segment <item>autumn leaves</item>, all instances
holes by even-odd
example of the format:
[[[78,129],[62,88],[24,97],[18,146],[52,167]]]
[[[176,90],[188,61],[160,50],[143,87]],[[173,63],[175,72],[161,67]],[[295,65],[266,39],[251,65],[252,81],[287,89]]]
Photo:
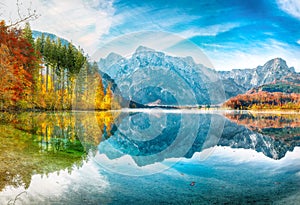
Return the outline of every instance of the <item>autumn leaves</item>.
[[[30,65],[38,61],[35,55],[31,55],[34,51],[32,47],[28,41],[22,36],[22,31],[15,28],[11,28],[7,27],[3,21],[0,24],[0,57],[1,55],[0,64],[0,74],[1,78],[0,83],[0,110],[11,108],[21,107],[29,98],[32,90],[34,67]]]
[[[67,42],[62,43],[59,38],[51,38],[43,35],[33,40],[31,29],[28,23],[24,29],[20,29],[9,27],[2,21],[0,24],[0,71],[1,78],[0,83],[0,110],[17,109],[61,110],[80,109],[89,109],[104,110],[111,109],[111,104],[114,103],[116,108],[118,103],[113,100],[113,96],[110,84],[105,89],[102,84],[102,79],[98,67],[96,63],[90,63],[87,56],[85,56],[82,49],[78,48]]]
[[[279,109],[296,110],[300,109],[300,94],[294,93],[270,92],[262,91],[258,91],[260,92],[248,93],[239,95],[228,100],[223,106],[228,107],[234,109],[246,110],[251,109],[255,110],[260,109]]]

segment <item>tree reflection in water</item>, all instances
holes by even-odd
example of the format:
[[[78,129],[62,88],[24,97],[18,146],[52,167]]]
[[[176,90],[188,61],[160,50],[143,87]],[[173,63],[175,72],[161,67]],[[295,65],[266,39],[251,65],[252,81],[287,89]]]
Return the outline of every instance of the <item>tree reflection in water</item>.
[[[0,116],[1,121],[0,126],[0,191],[9,186],[18,187],[22,186],[26,189],[30,184],[32,176],[36,174],[47,175],[51,173],[66,169],[70,172],[75,169],[81,167],[85,161],[89,160],[89,155],[94,155],[103,135],[109,138],[111,129],[114,119],[119,113],[105,112],[74,112],[72,113],[1,113]]]

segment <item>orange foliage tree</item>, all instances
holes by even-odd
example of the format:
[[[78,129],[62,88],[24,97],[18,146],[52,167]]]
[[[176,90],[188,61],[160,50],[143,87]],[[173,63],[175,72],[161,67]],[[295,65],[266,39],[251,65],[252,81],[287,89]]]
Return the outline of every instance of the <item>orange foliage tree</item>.
[[[18,29],[6,26],[4,21],[0,21],[0,53],[1,57],[0,64],[1,86],[0,91],[1,109],[13,108],[18,107],[27,108],[31,108],[30,101],[29,102],[32,92],[33,78],[34,68],[33,63],[39,60],[33,55],[34,51],[33,47],[27,39],[22,36],[22,31]]]
[[[228,107],[234,109],[245,109],[243,110],[252,109],[300,109],[300,94],[294,93],[288,94],[290,93],[274,92],[270,93],[272,92],[258,91],[260,92],[248,93],[239,95],[230,99],[226,102],[224,103],[224,107]]]
[[[32,32],[28,23],[21,29],[6,25],[4,21],[0,21],[0,110],[17,109],[63,110],[78,109],[88,109],[105,110],[113,108],[119,108],[117,101],[113,99],[113,94],[110,84],[106,89],[105,95],[101,77],[96,61],[92,64],[89,62],[82,49],[74,47],[71,43],[63,44],[60,39],[54,40],[47,36],[46,40],[44,35],[34,40],[32,36]]]

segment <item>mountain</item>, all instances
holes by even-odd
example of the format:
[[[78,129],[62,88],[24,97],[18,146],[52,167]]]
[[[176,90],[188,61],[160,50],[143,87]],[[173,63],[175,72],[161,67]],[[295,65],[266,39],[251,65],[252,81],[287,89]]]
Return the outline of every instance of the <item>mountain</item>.
[[[293,67],[288,67],[286,61],[280,58],[276,58],[269,61],[262,66],[257,67],[252,69],[234,69],[230,71],[218,71],[219,75],[223,82],[226,93],[226,97],[228,98],[244,93],[249,90],[256,87],[271,83],[275,81],[281,81],[279,80],[291,82],[296,81],[300,81],[300,74],[296,72]]]
[[[280,58],[273,59],[267,62],[262,66],[251,69],[234,69],[230,71],[215,71],[200,64],[196,64],[192,57],[173,57],[146,47],[139,46],[130,58],[126,58],[115,53],[111,53],[105,58],[99,60],[99,68],[104,72],[108,73],[118,86],[123,97],[128,100],[134,101],[140,104],[157,104],[158,101],[160,105],[172,105],[219,104],[232,97],[246,92],[251,89],[278,81],[282,81],[294,83],[300,83],[300,74],[296,72],[293,67],[288,67],[286,61]]]
[[[49,36],[51,40],[57,40],[59,38],[61,41],[62,45],[66,45],[70,43],[69,41],[63,38],[57,36],[57,35],[45,32],[44,32],[33,30],[32,33],[33,38],[35,39],[42,36],[43,34],[45,37],[45,38]]]
[[[236,92],[226,93],[229,98],[222,106],[234,109],[289,109],[287,110],[299,109],[300,103],[299,99],[300,87],[300,74],[296,72],[293,67],[288,67],[285,60],[277,58],[267,62],[264,66],[259,66],[254,69],[223,71],[219,72],[221,77],[223,80],[225,89],[232,89]]]
[[[288,82],[282,81],[278,81],[280,82],[276,82],[269,84],[267,84],[251,89],[245,93],[232,97],[223,104],[224,107],[234,109],[240,109],[244,110],[253,109],[255,110],[260,109],[280,109],[295,110],[299,110],[300,106],[300,84],[295,84]]]
[[[126,58],[114,53],[109,54],[105,59],[100,59],[99,64],[99,68],[113,78],[118,86],[123,97],[128,100],[141,104],[177,105],[216,104],[222,103],[224,101],[225,97],[222,85],[217,73],[213,70],[206,67],[200,64],[196,64],[191,57],[185,57],[185,58],[169,56],[162,52],[156,51],[152,49],[141,46],[139,46],[130,58]]]
[[[281,81],[277,82],[274,82],[269,84],[265,84],[261,86],[254,88],[248,91],[249,94],[259,92],[264,92],[262,91],[273,93],[273,92],[290,93],[300,93],[300,84],[297,84],[285,81]]]

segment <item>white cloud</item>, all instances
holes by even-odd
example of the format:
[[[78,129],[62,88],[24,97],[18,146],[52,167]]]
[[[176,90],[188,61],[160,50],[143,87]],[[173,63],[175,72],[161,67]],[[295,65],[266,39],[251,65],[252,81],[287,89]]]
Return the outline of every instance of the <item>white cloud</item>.
[[[170,46],[182,41],[182,38],[173,34],[165,32],[145,31],[141,31],[139,32],[130,33],[123,35],[121,35],[115,38],[101,46],[98,50],[93,56],[96,60],[100,58],[106,57],[109,53],[114,52],[119,54],[123,56],[131,56],[135,49],[141,45],[154,49],[161,51]]]
[[[240,24],[238,23],[228,23],[224,24],[220,24],[208,26],[207,27],[191,29],[180,33],[180,35],[186,38],[190,38],[196,36],[216,36],[221,33],[229,31],[240,26]]]
[[[42,15],[36,20],[31,22],[32,29],[53,33],[59,36],[70,40],[75,44],[82,47],[86,52],[91,53],[95,52],[101,36],[108,33],[111,26],[114,12],[113,4],[113,0],[51,0],[47,1],[41,0],[32,0],[32,9],[36,9],[37,13]],[[7,20],[11,19],[13,20],[17,18],[16,0],[13,1],[9,0],[4,0],[3,4],[5,4],[5,12],[2,16]],[[22,0],[21,13],[26,13],[26,9],[30,7],[30,0]]]
[[[112,52],[117,53],[125,57],[129,57],[133,54],[137,47],[141,45],[150,48],[167,53],[168,55],[184,57],[188,56],[192,56],[195,61],[204,65],[208,67],[212,68],[212,64],[208,59],[203,53],[200,47],[190,41],[185,39],[178,35],[171,33],[160,31],[140,31],[142,32],[137,32],[119,36],[112,40],[99,47],[98,51],[94,53],[91,57],[95,60],[99,60],[101,58],[105,58],[108,54]]]
[[[109,36],[106,36],[108,40],[110,40],[118,35],[141,31],[171,31],[178,26],[186,25],[190,25],[194,21],[203,18],[199,15],[194,15],[182,12],[179,13],[177,9],[168,8],[160,9],[159,12],[150,6],[142,6],[140,7],[126,7],[126,9],[120,9],[117,14],[114,15],[113,20],[111,32]]]
[[[298,40],[297,43],[298,44],[300,45],[300,40]]]
[[[282,10],[299,19],[300,19],[300,1],[298,0],[277,0],[277,2],[279,6]]]
[[[299,59],[300,51],[299,49],[292,48],[288,45],[278,41],[273,40],[269,40],[263,44],[256,45],[246,50],[241,50],[223,51],[222,49],[206,50],[205,49],[205,53],[209,58],[216,69],[217,70],[230,70],[234,68],[254,68],[259,65],[263,65],[268,61],[275,58],[280,57],[284,59],[289,67],[294,67],[296,71],[300,72],[300,63]]]
[[[205,44],[204,48],[193,43],[192,42],[172,33],[162,32],[149,32],[145,31],[143,32],[138,32],[120,36],[101,46],[97,52],[93,55],[93,59],[98,60],[101,58],[105,58],[109,53],[114,52],[124,56],[131,56],[137,47],[141,45],[160,51],[162,51],[170,55],[183,57],[190,56],[198,63],[200,63],[208,67],[218,70],[230,70],[236,68],[254,68],[265,63],[270,60],[275,58],[280,57],[287,61],[288,67],[295,67],[296,71],[300,72],[300,62],[299,60],[300,50],[278,41],[270,39],[264,43],[257,44],[255,43],[249,47],[238,47],[238,49],[232,49],[237,47],[237,43],[217,44]]]

